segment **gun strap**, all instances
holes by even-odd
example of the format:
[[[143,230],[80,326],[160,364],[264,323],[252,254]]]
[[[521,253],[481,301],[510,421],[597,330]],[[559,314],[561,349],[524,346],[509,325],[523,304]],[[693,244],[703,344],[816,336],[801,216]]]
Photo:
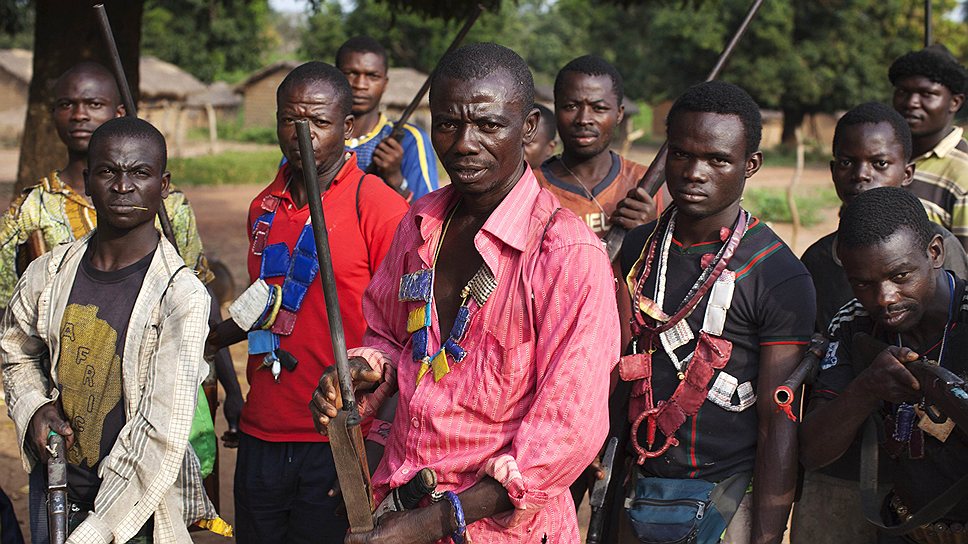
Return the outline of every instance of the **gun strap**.
[[[873,415],[865,422],[861,453],[860,486],[862,509],[867,521],[875,526],[879,531],[891,535],[901,535],[909,533],[921,526],[934,522],[941,518],[962,500],[968,496],[968,474],[960,478],[947,489],[900,524],[889,526],[882,523],[881,507],[890,489],[879,489],[878,476],[878,454],[877,425]]]

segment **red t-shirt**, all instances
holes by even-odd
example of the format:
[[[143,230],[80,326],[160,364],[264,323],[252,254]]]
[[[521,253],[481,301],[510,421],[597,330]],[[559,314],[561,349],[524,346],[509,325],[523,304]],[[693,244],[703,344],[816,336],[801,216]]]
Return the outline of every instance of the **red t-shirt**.
[[[378,177],[365,174],[358,168],[355,153],[346,162],[322,198],[346,341],[348,348],[360,346],[366,326],[362,311],[362,295],[389,248],[397,225],[407,210],[407,203]],[[269,369],[262,366],[264,355],[249,355],[246,375],[250,388],[242,414],[240,430],[262,440],[274,442],[318,442],[327,440],[314,430],[308,404],[323,370],[334,362],[321,283],[317,275],[301,305],[292,334],[280,337],[280,347],[293,355],[299,363],[293,372],[282,369],[279,383],[275,382]],[[264,196],[271,194],[281,199],[269,232],[267,244],[283,242],[292,250],[309,217],[309,205],[296,209],[286,184],[289,173],[289,164],[282,166],[273,182],[252,201],[248,216],[249,250],[247,264],[251,282],[259,277],[261,257],[251,253],[252,225],[264,212],[261,207]],[[265,280],[271,284],[283,284],[283,276]]]

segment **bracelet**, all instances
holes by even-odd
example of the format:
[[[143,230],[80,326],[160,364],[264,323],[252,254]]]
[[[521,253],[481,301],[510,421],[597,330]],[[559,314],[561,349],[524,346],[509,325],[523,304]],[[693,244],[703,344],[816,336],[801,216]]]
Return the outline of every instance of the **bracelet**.
[[[454,544],[465,544],[466,525],[463,508],[457,494],[452,491],[447,491],[442,494],[442,498],[446,499],[454,509],[454,513],[457,524],[456,530],[452,533],[451,537]]]
[[[274,323],[281,307],[283,298],[282,295],[282,285],[273,285],[274,301],[273,301],[271,310],[264,323],[261,328],[264,330],[270,329]]]

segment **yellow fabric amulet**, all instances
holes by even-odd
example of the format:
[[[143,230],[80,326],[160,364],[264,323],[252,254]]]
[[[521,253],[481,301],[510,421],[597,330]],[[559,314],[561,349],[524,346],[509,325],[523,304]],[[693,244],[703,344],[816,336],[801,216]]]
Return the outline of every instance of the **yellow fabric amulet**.
[[[407,332],[412,334],[426,325],[426,305],[422,305],[410,312],[407,321]]]
[[[434,373],[435,382],[439,382],[444,376],[450,372],[450,368],[447,359],[447,354],[442,348],[432,361],[432,366]]]
[[[219,517],[211,520],[205,519],[199,520],[196,524],[198,527],[209,530],[213,533],[229,538],[234,536],[234,531],[232,526]]]
[[[419,385],[420,381],[424,376],[431,368],[431,366],[429,358],[425,358],[425,359],[421,361],[416,380],[416,384]]]

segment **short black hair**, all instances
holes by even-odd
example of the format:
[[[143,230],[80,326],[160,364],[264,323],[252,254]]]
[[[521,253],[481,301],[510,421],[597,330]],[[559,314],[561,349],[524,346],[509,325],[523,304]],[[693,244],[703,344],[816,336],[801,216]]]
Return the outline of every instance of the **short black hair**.
[[[879,187],[862,192],[852,200],[842,211],[837,233],[838,239],[838,247],[843,249],[870,247],[884,242],[902,229],[907,228],[915,235],[920,248],[925,250],[936,233],[919,199],[907,190],[899,187]]]
[[[61,84],[71,77],[78,75],[86,75],[95,77],[111,84],[112,94],[111,99],[118,105],[122,104],[122,98],[114,74],[102,64],[92,61],[83,61],[74,65],[61,74],[55,82],[53,89],[57,89]]]
[[[559,70],[554,83],[554,94],[557,96],[563,84],[564,75],[569,72],[582,74],[592,76],[607,76],[611,79],[613,90],[616,96],[618,105],[621,105],[624,98],[624,84],[622,76],[616,68],[610,63],[601,57],[594,55],[585,55],[572,60]]]
[[[286,76],[277,89],[277,108],[283,95],[298,84],[310,82],[327,84],[332,91],[340,104],[343,116],[350,115],[352,107],[352,92],[345,75],[335,67],[327,63],[319,61],[310,61],[295,68]]]
[[[837,122],[833,138],[833,153],[836,154],[843,136],[843,131],[848,127],[864,124],[871,124],[890,123],[897,141],[902,145],[905,160],[910,161],[912,157],[912,138],[909,126],[903,117],[893,108],[879,102],[869,102],[857,106],[845,113]]]
[[[383,61],[385,71],[388,67],[388,57],[385,48],[375,39],[369,36],[363,35],[359,35],[349,39],[342,44],[335,55],[335,65],[339,68],[341,60],[345,54],[354,53],[372,53],[378,55]]]
[[[896,59],[889,69],[889,81],[895,86],[899,80],[915,76],[922,76],[947,87],[952,94],[968,94],[968,72],[943,45],[936,44],[917,51],[909,52]]]
[[[511,76],[522,104],[523,116],[527,116],[533,107],[535,94],[532,74],[526,62],[514,51],[506,47],[493,43],[475,43],[458,48],[442,58],[432,76],[432,82],[430,90],[430,99],[432,100],[437,86],[442,78],[449,78],[464,82],[482,79],[499,70],[503,70]]]
[[[159,152],[162,171],[167,167],[167,148],[165,138],[158,129],[148,122],[133,116],[128,116],[111,119],[101,125],[92,133],[89,144],[88,159],[88,164],[90,168],[90,160],[94,157],[96,148],[105,141],[116,138],[140,139],[147,142]]]
[[[762,120],[759,106],[746,91],[736,85],[720,81],[710,81],[691,86],[676,99],[667,116],[666,122],[667,128],[680,113],[687,112],[712,113],[730,115],[737,115],[741,120],[744,128],[747,156],[757,151],[760,145],[762,129]]]
[[[556,128],[556,118],[554,112],[544,105],[536,103],[535,108],[540,112],[540,122],[539,127],[544,131],[544,137],[550,141],[555,139],[557,133]]]

